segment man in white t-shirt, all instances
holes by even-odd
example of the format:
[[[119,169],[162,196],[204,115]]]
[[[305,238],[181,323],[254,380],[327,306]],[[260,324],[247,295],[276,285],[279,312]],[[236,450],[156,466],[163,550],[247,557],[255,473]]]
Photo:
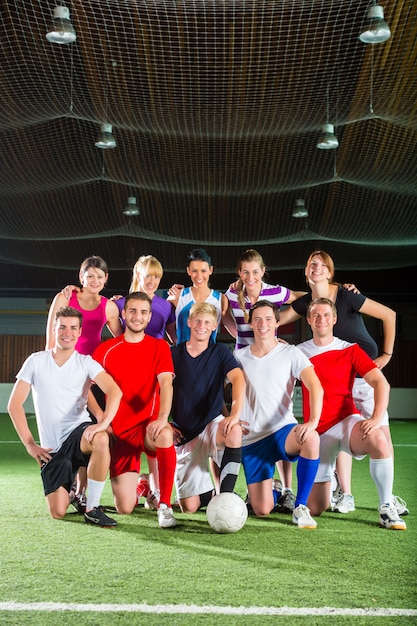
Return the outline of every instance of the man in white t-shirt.
[[[319,436],[316,431],[322,408],[323,390],[310,362],[295,346],[279,342],[276,337],[276,330],[279,325],[279,310],[272,302],[260,300],[254,304],[249,313],[249,323],[254,333],[254,343],[235,352],[235,356],[242,367],[246,381],[246,398],[241,420],[249,424],[248,431],[243,435],[242,461],[248,486],[251,507],[257,516],[268,515],[274,507],[272,481],[276,460],[297,461],[298,488],[292,520],[300,528],[314,529],[317,525],[307,506],[307,501],[319,464]],[[310,391],[311,422],[299,425],[293,414],[292,393],[297,379],[301,380]]]
[[[109,438],[106,431],[117,411],[122,394],[117,384],[91,356],[79,354],[74,348],[81,334],[82,314],[72,307],[63,307],[57,311],[53,327],[55,340],[54,348],[32,354],[27,358],[19,372],[8,403],[8,410],[16,430],[29,455],[33,457],[41,468],[41,474],[47,503],[51,516],[56,519],[63,519],[70,503],[69,490],[80,466],[87,467],[88,482],[86,511],[84,517],[87,523],[106,527],[117,526],[116,521],[106,515],[100,501],[110,463]],[[87,410],[87,399],[90,385],[93,380],[107,396],[106,407],[99,422],[94,424]],[[24,403],[31,389],[33,397],[40,444],[36,443],[28,425]]]

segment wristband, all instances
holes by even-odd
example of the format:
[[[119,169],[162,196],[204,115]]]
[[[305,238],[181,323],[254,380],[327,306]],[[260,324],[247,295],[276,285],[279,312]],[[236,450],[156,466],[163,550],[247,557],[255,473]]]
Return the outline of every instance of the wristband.
[[[384,351],[383,350],[383,354],[388,355],[386,356],[391,356],[394,354],[392,353],[388,353]]]

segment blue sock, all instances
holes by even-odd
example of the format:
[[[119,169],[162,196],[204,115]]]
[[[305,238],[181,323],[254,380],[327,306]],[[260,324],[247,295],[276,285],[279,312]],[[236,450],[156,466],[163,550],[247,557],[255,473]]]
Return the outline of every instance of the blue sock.
[[[295,503],[295,507],[301,504],[306,506],[309,495],[312,488],[319,464],[320,459],[309,459],[299,456],[297,464],[297,476],[298,486],[297,495]]]
[[[274,489],[273,490],[274,506],[276,506],[281,495],[281,493]]]

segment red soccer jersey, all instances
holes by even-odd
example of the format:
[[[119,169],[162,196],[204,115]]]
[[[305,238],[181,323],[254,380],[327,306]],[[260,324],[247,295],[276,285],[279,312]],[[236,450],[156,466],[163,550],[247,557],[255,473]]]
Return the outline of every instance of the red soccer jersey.
[[[159,410],[159,385],[157,379],[158,375],[167,372],[174,373],[170,348],[165,340],[155,338],[145,335],[143,340],[138,343],[126,342],[123,335],[104,342],[97,347],[93,356],[114,379],[122,390],[123,394],[118,411],[112,423],[112,427],[115,435],[119,436],[139,423],[148,419],[157,417]]]
[[[331,345],[323,347],[315,346],[312,339],[298,346],[308,357],[312,364],[324,390],[323,408],[317,430],[319,434],[324,433],[337,423],[350,415],[359,413],[352,396],[352,388],[356,374],[363,376],[377,366],[370,357],[356,344],[351,344],[336,338]],[[304,421],[309,421],[309,393],[303,384],[303,409]]]

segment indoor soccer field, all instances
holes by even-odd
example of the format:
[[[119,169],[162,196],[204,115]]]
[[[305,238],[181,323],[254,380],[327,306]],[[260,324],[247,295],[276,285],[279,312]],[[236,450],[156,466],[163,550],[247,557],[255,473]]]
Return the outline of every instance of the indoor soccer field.
[[[263,520],[250,516],[240,533],[225,535],[217,534],[208,526],[204,512],[192,515],[176,514],[179,526],[171,531],[158,528],[156,513],[139,506],[131,516],[117,516],[118,528],[110,530],[87,526],[81,516],[70,510],[64,521],[49,520],[37,467],[18,440],[7,415],[0,415],[0,480],[2,499],[0,558],[0,624],[68,625],[168,624],[179,625],[328,624],[417,624],[417,521],[416,496],[417,421],[392,421],[396,472],[395,493],[407,501],[411,513],[406,517],[407,531],[389,531],[378,527],[376,490],[369,476],[367,459],[354,463],[352,480],[356,511],[345,516],[327,512],[319,519],[316,531],[301,530],[292,524],[289,514],[273,514]],[[102,503],[111,510],[113,502],[108,483]],[[239,495],[245,496],[245,483],[241,474],[237,488]]]

